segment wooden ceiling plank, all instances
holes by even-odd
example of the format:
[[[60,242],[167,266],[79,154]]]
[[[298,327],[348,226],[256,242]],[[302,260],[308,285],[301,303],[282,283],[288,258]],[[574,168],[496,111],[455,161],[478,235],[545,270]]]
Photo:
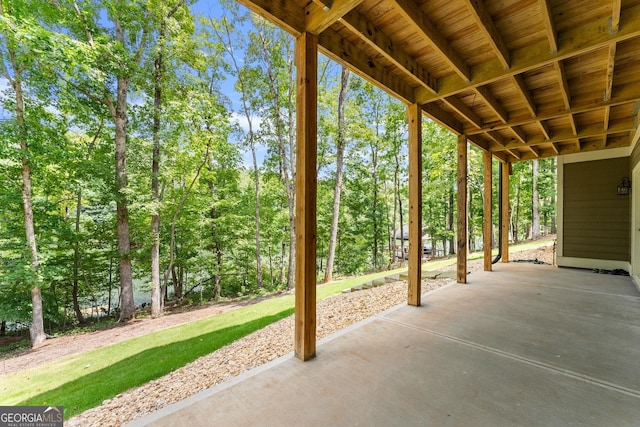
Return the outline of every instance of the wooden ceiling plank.
[[[489,89],[485,86],[479,86],[474,89],[485,101],[489,107],[498,117],[505,125],[508,121],[508,114],[504,108],[491,93]]]
[[[513,150],[505,150],[513,157],[519,160],[521,157],[521,155],[517,152]]]
[[[521,128],[517,127],[510,127],[511,131],[515,134],[518,140],[523,144],[527,144],[528,142],[528,138],[526,134]]]
[[[483,124],[482,118],[477,115],[473,110],[465,105],[461,100],[454,96],[443,99],[444,101],[475,126],[478,128],[482,128]]]
[[[389,37],[383,33],[366,19],[361,14],[354,10],[345,15],[341,22],[348,28],[368,44],[414,79],[418,84],[422,85],[433,93],[437,93],[437,80],[432,76],[421,66],[403,51],[395,46]]]
[[[611,23],[610,28],[611,33],[615,34],[619,31],[620,27],[620,22],[621,6],[622,0],[613,0],[612,9]]]
[[[571,141],[577,139],[594,138],[603,135],[619,134],[632,132],[635,128],[635,120],[631,118],[624,121],[618,122],[607,130],[603,132],[599,124],[595,124],[587,128],[583,129],[576,135],[571,131],[559,131],[550,138],[546,139],[539,136],[535,137],[527,137],[526,146],[533,146],[554,143]],[[511,142],[500,144],[502,147],[495,150],[519,148],[523,146],[521,142]],[[485,134],[490,136],[496,132],[490,131]]]
[[[496,82],[509,76],[529,71],[608,46],[612,43],[617,43],[634,38],[640,37],[640,5],[625,9],[621,16],[620,31],[615,34],[610,34],[608,30],[608,17],[581,25],[564,32],[557,54],[550,54],[547,41],[540,41],[511,52],[511,68],[506,71],[498,59],[493,59],[472,67],[473,80],[469,82],[462,81],[458,76],[454,75],[441,78],[438,82],[438,94],[435,95],[428,91],[417,91],[416,98],[417,102],[423,103],[453,95],[472,88]]]
[[[565,107],[568,111],[571,107],[570,91],[564,65],[562,61],[557,61],[554,65],[556,72],[558,76],[558,81],[560,85],[560,93],[562,97]]]
[[[550,0],[539,0],[539,4],[544,22],[548,40],[549,44],[550,53],[554,54],[558,52],[558,42],[557,35],[551,9]]]
[[[396,78],[372,58],[364,54],[351,43],[342,37],[332,29],[328,28],[318,36],[318,42],[320,47],[320,51],[332,59],[340,63],[346,64],[353,71],[375,85],[380,86],[398,98],[406,103],[411,103],[415,102],[415,89],[400,79]]]
[[[421,107],[424,113],[425,113],[431,118],[438,123],[450,130],[455,134],[460,135],[464,133],[464,129],[461,123],[458,121],[449,113],[433,103],[422,105]]]
[[[523,98],[525,99],[527,108],[529,111],[532,117],[535,117],[537,113],[535,103],[533,98],[530,92],[527,87],[523,77],[520,73],[512,76],[516,88]]]
[[[465,0],[466,3],[469,10],[475,19],[478,26],[484,33],[497,56],[504,68],[509,68],[510,64],[510,53],[508,48],[498,31],[491,16],[486,9],[483,2],[479,0]]]
[[[341,18],[361,3],[364,0],[331,0],[333,1],[319,2],[323,4],[321,5],[315,2],[310,3],[306,9],[305,30],[313,34],[319,34]]]
[[[572,131],[574,135],[578,135],[579,131],[575,118],[573,114],[569,114],[568,119],[569,117],[570,123],[570,125],[572,129]]]
[[[528,146],[529,149],[533,154],[536,158],[538,158],[540,157],[540,153],[538,149],[536,147],[532,146]]]
[[[620,93],[608,103],[600,102],[586,102],[583,104],[574,106],[568,110],[561,110],[559,109],[547,112],[541,112],[536,115],[535,120],[550,120],[565,117],[570,121],[570,125],[577,135],[579,128],[573,115],[600,110],[606,107],[613,107],[630,103],[635,103],[640,97],[640,82],[633,85],[629,85],[625,90],[620,91]],[[467,133],[472,135],[486,132],[490,130],[497,130],[506,129],[510,127],[526,125],[532,122],[531,118],[525,117],[519,117],[505,123],[485,123],[484,128],[477,130],[468,129]]]
[[[236,0],[241,4],[269,21],[274,23],[295,37],[299,36],[304,31],[305,25],[305,20],[306,14],[304,9],[296,6],[294,2],[277,1],[267,0]]]
[[[448,42],[428,18],[418,7],[414,0],[391,0],[396,8],[403,16],[405,20],[416,28],[430,43],[440,54],[443,58],[453,69],[462,80],[467,83],[471,81],[471,72],[469,67],[465,62],[460,55]]]
[[[550,144],[552,149],[555,153],[557,156],[559,153],[559,151],[557,146],[556,143],[552,143]]]
[[[608,60],[607,69],[606,86],[604,92],[603,101],[606,102],[610,101],[612,96],[613,84],[614,74],[615,58],[617,47],[617,43],[612,43],[609,47]]]
[[[493,131],[490,131],[485,134],[486,135],[491,139],[496,142],[499,146],[504,147],[505,147],[507,143],[501,135],[497,132]]]
[[[541,120],[537,122],[544,136],[547,140],[550,140],[552,138],[552,134],[548,125],[542,120]]]

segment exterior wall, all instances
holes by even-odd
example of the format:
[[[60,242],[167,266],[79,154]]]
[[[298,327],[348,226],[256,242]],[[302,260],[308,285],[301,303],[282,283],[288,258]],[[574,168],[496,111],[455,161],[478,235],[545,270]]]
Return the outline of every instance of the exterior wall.
[[[563,257],[566,265],[571,265],[573,259],[620,261],[626,267],[631,260],[630,243],[631,196],[617,196],[617,187],[625,176],[630,178],[630,157],[624,157],[571,163],[563,163],[562,194],[562,251],[557,262],[561,266]],[[592,262],[591,268],[606,268],[602,263]],[[618,263],[603,263],[609,267]]]

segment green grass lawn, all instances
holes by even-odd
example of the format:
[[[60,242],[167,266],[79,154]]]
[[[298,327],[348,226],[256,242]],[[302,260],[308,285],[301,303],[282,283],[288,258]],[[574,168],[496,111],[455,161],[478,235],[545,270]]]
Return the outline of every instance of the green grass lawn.
[[[129,389],[160,377],[222,347],[293,313],[294,309],[294,295],[284,295],[207,318],[152,333],[91,351],[79,354],[36,368],[0,377],[0,405],[61,405],[65,407],[65,419],[98,405],[103,401]],[[371,280],[406,271],[406,267],[399,269],[344,279],[318,286],[316,297],[320,300]],[[454,258],[423,263],[423,269],[436,270],[456,262]],[[531,244],[513,247],[511,251],[528,249],[550,243],[550,241],[538,241]],[[470,259],[478,258],[478,254],[471,254]]]

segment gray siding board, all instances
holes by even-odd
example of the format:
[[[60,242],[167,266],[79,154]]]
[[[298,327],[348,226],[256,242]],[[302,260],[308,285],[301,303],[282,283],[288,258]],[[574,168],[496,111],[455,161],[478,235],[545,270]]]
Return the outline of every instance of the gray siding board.
[[[563,255],[567,257],[630,261],[630,196],[618,196],[616,190],[623,176],[629,177],[630,158],[617,158],[588,162],[564,164],[563,211]]]

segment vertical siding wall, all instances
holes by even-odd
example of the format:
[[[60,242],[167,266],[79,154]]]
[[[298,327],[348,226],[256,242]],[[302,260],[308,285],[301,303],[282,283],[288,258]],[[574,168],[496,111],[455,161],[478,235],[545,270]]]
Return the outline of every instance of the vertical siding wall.
[[[564,164],[564,216],[563,220],[564,246],[564,257],[572,257],[607,260],[630,261],[630,206],[631,196],[617,196],[617,187],[625,176],[631,178],[629,157],[575,163]]]

